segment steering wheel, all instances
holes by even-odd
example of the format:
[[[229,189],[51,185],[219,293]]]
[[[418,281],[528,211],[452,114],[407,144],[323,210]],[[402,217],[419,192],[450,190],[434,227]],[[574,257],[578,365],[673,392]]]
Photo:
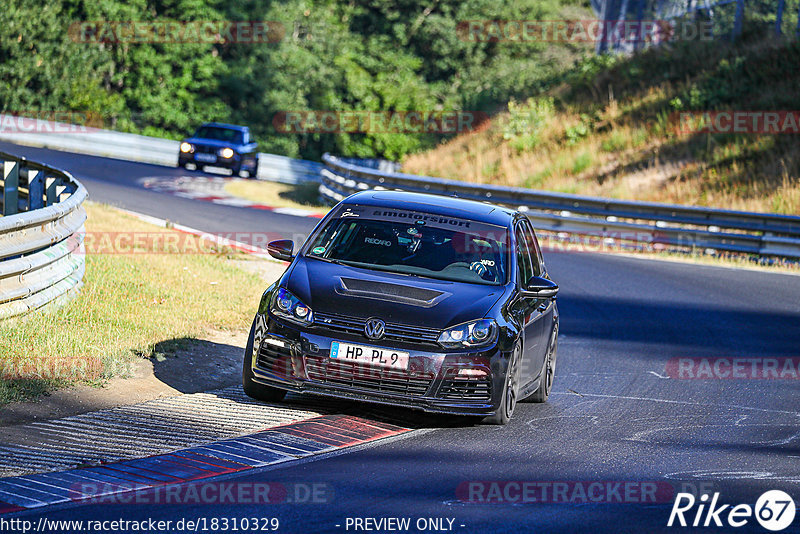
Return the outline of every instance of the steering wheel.
[[[474,271],[477,274],[483,279],[487,281],[495,281],[495,274],[491,268],[487,266],[483,263],[479,261],[473,261],[470,266],[470,270]]]

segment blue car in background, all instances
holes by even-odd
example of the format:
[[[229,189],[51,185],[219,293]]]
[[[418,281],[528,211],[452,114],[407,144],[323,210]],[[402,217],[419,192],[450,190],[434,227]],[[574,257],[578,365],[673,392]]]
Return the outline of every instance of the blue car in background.
[[[206,166],[226,168],[232,170],[232,176],[239,176],[242,170],[247,171],[249,177],[256,177],[258,169],[257,143],[253,142],[248,127],[219,123],[205,123],[197,129],[193,136],[183,140],[180,145],[178,166],[184,168],[189,164],[195,165],[197,169],[203,170]]]

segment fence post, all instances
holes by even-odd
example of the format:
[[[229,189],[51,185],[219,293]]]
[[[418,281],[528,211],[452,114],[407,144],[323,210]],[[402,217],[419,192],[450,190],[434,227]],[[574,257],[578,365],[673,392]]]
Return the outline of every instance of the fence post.
[[[778,3],[776,15],[775,32],[776,36],[782,36],[782,20],[785,4],[785,0],[779,0]]]
[[[53,177],[49,183],[46,188],[46,205],[49,206],[55,204],[57,200],[57,187],[60,185],[61,181],[58,177]]]
[[[645,0],[639,0],[637,8],[637,40],[634,49],[637,50],[644,48],[644,33],[642,29],[642,25],[644,16],[644,12]]]
[[[800,9],[798,9],[798,16],[796,29],[795,34],[798,37],[800,37]]]
[[[30,169],[28,175],[28,186],[29,190],[28,201],[28,210],[38,209],[44,207],[45,176],[43,171],[39,171]]]
[[[596,48],[596,54],[602,54],[608,50],[608,44],[606,41],[608,32],[608,23],[609,3],[614,0],[602,0],[600,15],[601,19],[601,34],[595,48]]]
[[[734,26],[732,37],[732,40],[739,36],[742,30],[742,22],[744,11],[744,0],[736,0],[737,5],[736,8]]]
[[[19,185],[19,163],[15,161],[5,161],[3,164],[3,216],[16,214],[18,211],[19,193],[18,189]]]

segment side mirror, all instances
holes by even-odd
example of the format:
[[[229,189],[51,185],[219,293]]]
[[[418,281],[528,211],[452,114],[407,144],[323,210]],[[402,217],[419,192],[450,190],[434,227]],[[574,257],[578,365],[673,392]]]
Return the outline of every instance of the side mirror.
[[[277,240],[270,242],[267,246],[267,252],[274,258],[283,261],[291,262],[294,257],[292,253],[293,252],[294,244],[292,240]]]
[[[559,289],[558,285],[552,281],[545,278],[534,276],[528,280],[522,289],[521,292],[524,297],[545,299],[546,298],[555,298]]]

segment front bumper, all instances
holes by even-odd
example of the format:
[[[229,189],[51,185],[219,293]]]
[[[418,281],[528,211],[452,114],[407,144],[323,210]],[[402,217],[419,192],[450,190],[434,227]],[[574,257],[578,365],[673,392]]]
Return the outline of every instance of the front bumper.
[[[180,152],[179,155],[179,166],[183,166],[189,163],[195,164],[199,167],[205,165],[212,167],[217,167],[231,169],[237,166],[242,158],[237,154],[230,158],[224,158],[215,154],[210,154],[195,152],[186,153]],[[196,158],[197,154],[201,154],[204,156],[211,155],[215,157],[215,161],[201,161]]]
[[[435,346],[427,347],[385,342],[371,342],[365,338],[340,332],[331,333],[317,327],[301,328],[265,315],[258,315],[251,363],[255,382],[299,393],[309,393],[423,410],[428,412],[480,416],[493,415],[498,408],[504,384],[506,357],[496,346],[482,351],[448,353]],[[392,370],[363,363],[330,358],[331,341],[392,348],[409,353],[409,370]],[[461,369],[469,369],[469,375],[459,374]]]

